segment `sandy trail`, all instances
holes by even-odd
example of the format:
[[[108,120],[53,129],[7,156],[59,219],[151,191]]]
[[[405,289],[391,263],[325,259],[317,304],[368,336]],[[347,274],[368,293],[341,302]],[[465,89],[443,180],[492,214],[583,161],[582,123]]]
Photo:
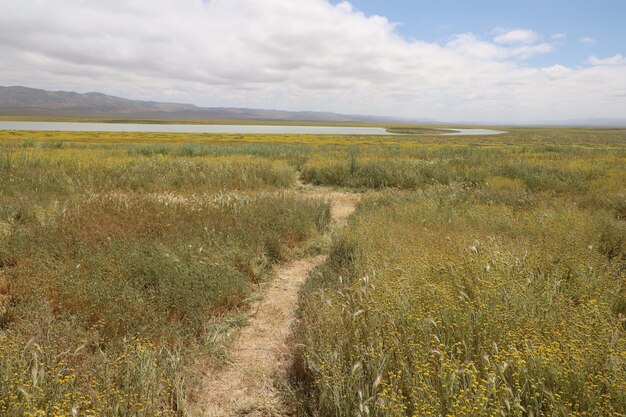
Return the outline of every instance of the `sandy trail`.
[[[206,375],[196,396],[197,415],[210,417],[245,416],[282,416],[289,415],[288,407],[283,404],[280,395],[275,389],[276,381],[284,378],[289,362],[289,348],[287,341],[294,318],[299,289],[312,269],[324,262],[326,255],[320,255],[290,262],[276,268],[277,277],[263,293],[263,298],[252,306],[249,318],[249,326],[243,329],[234,344],[231,363],[224,369],[217,373]],[[334,222],[339,225],[343,224],[348,216],[352,214],[359,199],[359,195],[334,191],[321,187],[310,188],[305,187],[297,193],[304,198],[313,198],[327,200],[331,205],[331,214]]]

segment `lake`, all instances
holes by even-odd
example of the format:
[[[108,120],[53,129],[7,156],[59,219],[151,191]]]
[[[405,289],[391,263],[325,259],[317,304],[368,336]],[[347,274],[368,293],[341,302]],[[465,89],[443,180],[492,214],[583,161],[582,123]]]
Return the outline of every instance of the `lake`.
[[[447,133],[443,133],[442,136],[463,136],[476,135],[480,136],[485,135],[497,135],[506,133],[508,132],[488,129],[455,129],[451,128],[446,130],[451,130],[454,132]]]
[[[393,135],[384,128],[378,127],[315,126],[263,125],[216,125],[194,124],[143,124],[121,123],[94,123],[72,122],[24,122],[0,121],[0,130],[37,131],[81,131],[104,132],[141,132],[164,133],[201,133],[244,134],[304,134],[327,135]],[[445,133],[442,135],[491,135],[505,133],[500,131],[481,129],[449,129],[456,131],[452,133]]]

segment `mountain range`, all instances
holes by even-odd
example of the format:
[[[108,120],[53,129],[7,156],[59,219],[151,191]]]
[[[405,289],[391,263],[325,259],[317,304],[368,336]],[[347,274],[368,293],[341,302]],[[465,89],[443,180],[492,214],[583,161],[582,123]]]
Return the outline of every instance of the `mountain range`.
[[[255,121],[280,122],[329,123],[412,124],[444,124],[432,119],[415,119],[360,115],[351,115],[328,112],[300,111],[292,111],[265,109],[221,107],[202,107],[191,104],[134,100],[108,95],[97,92],[81,93],[65,91],[51,91],[20,86],[0,87],[0,116],[9,117],[52,117],[105,119],[112,121],[144,120],[170,122],[176,121],[197,122],[214,120],[227,121]],[[545,126],[600,127],[626,127],[626,118],[586,118],[588,119],[547,120],[518,124],[520,125]],[[456,125],[474,125],[495,124],[489,123],[461,122],[456,121]]]
[[[263,109],[216,107],[201,107],[190,104],[132,100],[96,92],[82,93],[63,91],[50,91],[20,86],[0,87],[0,116],[17,116],[92,118],[123,119],[149,119],[190,121],[213,120],[242,120],[288,122],[340,122],[363,123],[406,123],[411,122],[434,123],[434,120],[410,120],[406,119],[374,116],[350,115],[326,112],[270,110]]]

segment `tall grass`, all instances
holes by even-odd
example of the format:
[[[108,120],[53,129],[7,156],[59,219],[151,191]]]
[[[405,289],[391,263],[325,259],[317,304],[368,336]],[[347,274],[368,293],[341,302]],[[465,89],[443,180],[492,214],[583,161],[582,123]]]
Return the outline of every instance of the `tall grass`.
[[[343,236],[334,243],[328,262],[310,277],[301,298],[299,341],[305,347],[294,369],[294,383],[299,386],[304,414],[347,416],[358,415],[527,416],[617,416],[626,414],[626,338],[624,290],[626,286],[626,223],[616,218],[612,211],[580,208],[559,196],[541,198],[533,204],[520,205],[505,196],[485,202],[482,190],[440,185],[414,194],[388,193],[365,200]]]
[[[219,189],[244,189],[281,188],[288,187],[295,182],[295,170],[287,163],[280,160],[262,159],[244,156],[195,159],[162,156],[153,158],[118,156],[109,151],[69,150],[54,155],[42,150],[34,150],[5,152],[0,158],[3,175],[0,179],[0,184],[4,194],[23,194],[33,190],[37,191],[36,196],[56,193],[65,194],[81,192],[87,190],[93,192],[110,190],[147,191],[171,191],[202,192]]]
[[[359,152],[350,147],[345,154],[319,155],[310,158],[302,167],[301,174],[304,181],[315,184],[367,189],[395,188],[413,190],[436,184],[460,184],[467,187],[473,187],[482,184],[490,176],[498,176],[522,181],[525,188],[531,191],[586,192],[591,182],[597,178],[602,185],[604,177],[613,173],[623,180],[623,151],[611,151],[583,150],[565,146],[549,153],[535,152],[521,152],[517,149],[450,147],[435,149],[409,149],[387,148],[363,149]]]
[[[295,170],[284,161],[246,157],[193,157],[166,155],[148,158],[111,148],[21,147],[2,150],[0,189],[0,415],[9,417],[34,415],[75,416],[129,416],[184,415],[187,396],[194,373],[189,368],[198,356],[208,356],[218,363],[227,355],[227,333],[246,322],[240,318],[260,284],[272,278],[272,265],[295,256],[293,250],[325,228],[330,216],[328,205],[279,192],[295,182]]]
[[[307,182],[317,185],[328,185],[357,188],[368,188],[377,189],[388,188],[415,189],[434,184],[448,184],[452,182],[458,182],[468,186],[474,186],[484,181],[484,173],[479,169],[464,169],[449,162],[417,160],[371,159],[361,161],[352,153],[347,162],[312,162],[305,165],[302,170],[302,178]]]
[[[393,189],[365,199],[344,232],[334,242],[327,263],[310,276],[300,297],[300,326],[296,329],[297,350],[291,378],[298,395],[302,415],[368,416],[626,416],[626,224],[624,215],[626,168],[623,140],[603,149],[577,146],[544,138],[549,145],[485,148],[456,147],[374,150],[311,158],[303,168],[303,178],[310,183],[369,189]]]
[[[356,215],[335,238],[328,261],[310,277],[303,290],[292,380],[298,388],[300,411],[313,415],[586,416],[624,415],[626,409],[625,280],[626,137],[623,130],[509,128],[506,135],[486,137],[399,136],[227,135],[61,132],[0,132],[0,416],[185,416],[194,360],[209,357],[216,365],[227,360],[229,335],[245,322],[245,309],[261,284],[272,278],[272,265],[296,256],[295,248],[318,235],[329,222],[329,206],[281,193],[296,184],[297,175],[307,183],[369,190]]]

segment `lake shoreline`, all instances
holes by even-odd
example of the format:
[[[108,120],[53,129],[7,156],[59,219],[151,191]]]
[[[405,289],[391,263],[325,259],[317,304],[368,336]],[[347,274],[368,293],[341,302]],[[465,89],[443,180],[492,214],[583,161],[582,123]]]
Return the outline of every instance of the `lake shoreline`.
[[[454,136],[479,135],[499,135],[507,132],[487,129],[428,128],[429,131],[441,131],[441,133],[410,133],[392,132],[393,128],[353,126],[329,126],[273,125],[228,124],[218,125],[141,123],[102,123],[80,122],[44,122],[22,121],[0,121],[0,131],[77,131],[100,132],[136,132],[159,133],[208,133],[231,134],[300,134],[323,135],[361,135],[382,136],[405,135],[431,135]]]

